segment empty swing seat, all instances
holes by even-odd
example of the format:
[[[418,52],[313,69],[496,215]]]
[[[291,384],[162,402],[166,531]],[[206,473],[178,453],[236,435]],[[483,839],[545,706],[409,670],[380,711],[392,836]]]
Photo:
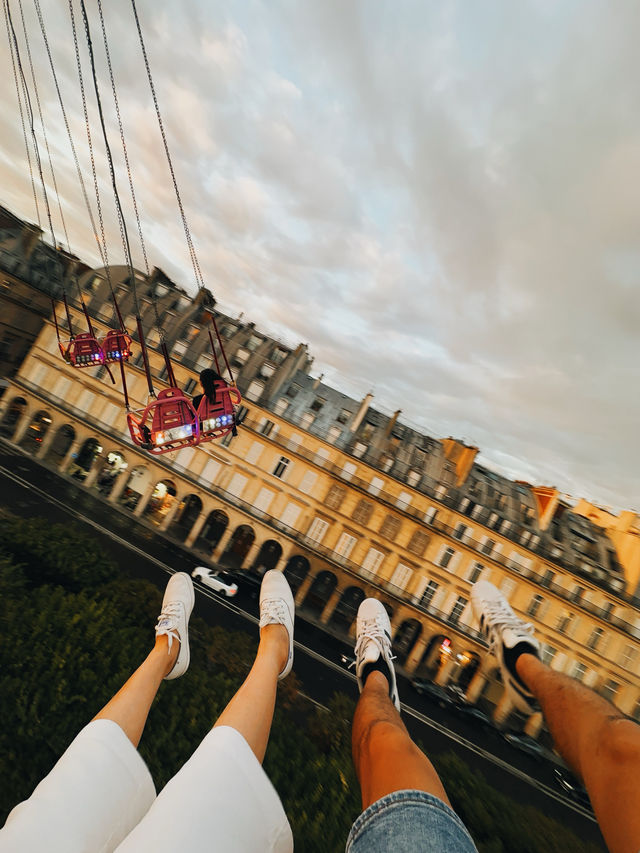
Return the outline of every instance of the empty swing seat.
[[[109,330],[102,341],[103,362],[110,363],[121,361],[127,363],[131,356],[131,349],[132,337],[127,333],[120,330]]]
[[[76,336],[68,342],[66,349],[66,354],[62,352],[66,359],[76,368],[84,368],[99,365],[104,363],[103,351],[95,337],[89,333],[83,333]]]
[[[128,413],[127,420],[130,434],[134,444],[144,448],[154,455],[158,455],[198,444],[200,435],[199,422],[195,410],[188,397],[178,388],[170,387],[160,392],[157,399],[148,404],[142,412]]]

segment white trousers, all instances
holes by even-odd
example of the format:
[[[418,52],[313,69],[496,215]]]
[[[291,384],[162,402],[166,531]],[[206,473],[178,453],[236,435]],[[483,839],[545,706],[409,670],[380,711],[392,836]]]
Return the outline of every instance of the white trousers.
[[[244,738],[233,727],[214,727],[176,776],[171,779],[157,798],[149,769],[120,727],[110,720],[94,720],[80,732],[45,779],[40,782],[29,799],[13,808],[0,835],[0,853],[108,853],[116,850],[120,853],[175,853],[292,853],[293,836],[279,797]]]

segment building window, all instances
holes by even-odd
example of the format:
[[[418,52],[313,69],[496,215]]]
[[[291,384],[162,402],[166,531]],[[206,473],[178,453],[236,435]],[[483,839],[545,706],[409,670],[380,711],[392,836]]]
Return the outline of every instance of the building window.
[[[571,675],[575,679],[582,682],[584,678],[587,668],[585,664],[577,660],[574,665]]]
[[[264,448],[263,443],[254,440],[245,457],[245,461],[249,464],[256,464]]]
[[[467,532],[469,529],[466,525],[462,523],[458,523],[455,528],[453,532],[453,538],[461,541],[465,541],[468,539]]]
[[[263,339],[259,335],[252,334],[246,344],[247,349],[253,352],[257,350],[259,346],[263,343]]]
[[[165,364],[161,369],[158,374],[158,378],[162,381],[166,381],[168,376],[168,372]]]
[[[241,424],[249,414],[249,411],[247,407],[241,404],[236,411],[236,424]]]
[[[290,403],[284,398],[280,398],[276,403],[274,407],[274,413],[278,415],[282,415],[287,409]]]
[[[286,350],[280,348],[276,348],[271,355],[271,360],[277,365],[281,364],[284,361],[288,354]]]
[[[467,580],[472,584],[476,582],[479,578],[484,568],[484,567],[481,563],[475,562],[470,568],[467,574]]]
[[[557,649],[553,647],[543,643],[541,650],[541,659],[544,664],[551,667],[551,663],[557,653]]]
[[[318,412],[322,409],[326,401],[323,397],[316,397],[310,406],[311,411]]]
[[[275,425],[273,421],[267,419],[263,419],[260,424],[258,430],[259,433],[265,436],[269,436],[271,433]]]
[[[409,551],[417,556],[421,556],[423,555],[429,541],[429,535],[420,530],[415,530],[407,546],[407,550]]]
[[[401,526],[400,520],[391,514],[387,514],[383,521],[379,531],[382,536],[392,541],[396,538],[400,530]]]
[[[475,503],[473,507],[470,512],[470,516],[474,519],[478,519],[482,513],[484,509],[482,505]]]
[[[353,463],[345,462],[342,469],[341,475],[343,479],[350,481],[353,477],[357,470],[357,466]]]
[[[362,442],[356,442],[352,452],[355,457],[360,459],[364,455],[367,449],[367,445]]]
[[[410,505],[412,497],[410,493],[402,491],[396,500],[396,505],[399,509],[404,510]]]
[[[567,633],[572,623],[574,615],[564,610],[560,615],[557,622],[556,629],[559,633]]]
[[[449,622],[452,624],[457,625],[459,621],[461,615],[468,603],[468,600],[462,596],[458,596],[458,597],[450,614],[449,618]]]
[[[487,555],[491,554],[496,544],[494,540],[487,538],[482,544],[480,550],[483,554]]]
[[[184,389],[186,394],[192,394],[195,389],[197,385],[197,381],[191,377],[187,382]]]
[[[390,582],[392,585],[404,591],[413,573],[411,568],[403,564],[399,563],[392,576]]]
[[[181,358],[186,352],[188,348],[188,343],[180,340],[174,344],[172,351],[172,355],[177,358]]]
[[[346,409],[342,409],[336,418],[336,421],[341,424],[346,424],[351,416],[352,413]]]
[[[535,594],[532,599],[527,610],[527,615],[533,618],[537,616],[540,609],[544,601],[543,597],[539,594]]]
[[[337,485],[332,485],[327,494],[324,503],[328,509],[339,510],[345,498],[347,491],[344,487]]]
[[[540,581],[540,585],[546,588],[550,588],[552,583],[555,578],[555,573],[551,570],[546,570],[544,575]]]
[[[570,597],[572,602],[577,603],[581,603],[582,599],[585,589],[578,585],[574,587],[574,589]]]
[[[352,516],[353,520],[362,525],[367,525],[371,518],[374,508],[374,504],[361,498],[356,506]]]
[[[258,374],[261,378],[267,380],[274,374],[275,370],[275,366],[265,362],[260,367]]]
[[[342,533],[335,548],[335,554],[341,558],[348,559],[357,541],[355,537],[346,533]]]
[[[464,497],[460,500],[458,508],[460,512],[465,512],[469,506],[470,502],[470,498]]]
[[[608,679],[604,684],[601,691],[601,695],[609,702],[614,703],[619,689],[619,684],[612,679]]]
[[[430,606],[435,594],[439,587],[438,583],[430,579],[423,592],[418,604],[426,609]]]
[[[608,621],[610,619],[614,606],[613,602],[606,601],[601,609],[600,617]]]
[[[246,392],[245,396],[250,400],[254,401],[258,401],[264,389],[264,383],[259,380],[253,380],[250,384]]]
[[[451,561],[455,554],[455,550],[451,547],[447,547],[442,555],[440,559],[439,565],[444,568],[448,568]]]
[[[329,526],[329,523],[320,518],[316,517],[312,521],[307,534],[307,538],[317,543],[321,542]]]
[[[313,424],[315,420],[315,416],[309,412],[305,412],[302,416],[300,420],[300,424],[304,430],[309,430]]]
[[[220,442],[222,446],[227,447],[229,446],[231,442],[234,437],[233,432],[230,431],[224,435]]]
[[[383,561],[385,554],[374,548],[370,548],[362,564],[362,569],[368,572],[377,573]]]
[[[419,483],[422,475],[420,471],[413,469],[408,472],[406,480],[408,485],[412,487],[416,487]]]
[[[300,491],[306,494],[310,494],[317,480],[317,476],[316,472],[312,471],[306,471],[301,482],[299,486]]]
[[[291,399],[295,398],[300,390],[300,386],[293,384],[287,389],[286,394]]]
[[[629,644],[623,648],[620,658],[620,665],[624,668],[630,670],[635,661],[637,657],[637,648]]]
[[[278,478],[283,479],[285,474],[288,469],[290,465],[290,460],[282,455],[273,470],[273,475]]]
[[[497,513],[495,512],[491,512],[488,519],[487,523],[491,528],[495,527],[497,522],[498,522],[499,517]]]
[[[434,507],[429,507],[424,515],[424,519],[425,523],[433,525],[435,522],[437,515],[438,510]]]
[[[375,495],[379,494],[384,484],[384,482],[381,478],[375,477],[371,480],[367,490],[370,494]]]
[[[531,538],[530,545],[529,543],[529,548],[532,550],[536,548],[540,540],[540,537],[536,534],[534,534]]]
[[[500,533],[504,535],[508,534],[512,526],[512,523],[508,520],[503,520],[500,526]]]
[[[594,651],[597,649],[604,634],[604,629],[597,627],[592,630],[592,631],[587,641],[587,648]]]
[[[244,366],[249,358],[250,353],[247,349],[239,348],[234,354],[232,358],[232,365],[241,367]]]
[[[341,429],[335,426],[331,426],[328,430],[327,435],[327,440],[330,444],[334,444],[337,441],[341,434]]]

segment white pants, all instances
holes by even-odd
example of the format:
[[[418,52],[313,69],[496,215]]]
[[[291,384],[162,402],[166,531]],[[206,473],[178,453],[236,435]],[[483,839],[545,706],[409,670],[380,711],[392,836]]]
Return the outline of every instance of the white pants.
[[[117,723],[107,720],[93,721],[80,732],[45,779],[40,782],[30,798],[13,809],[0,833],[0,853],[106,853],[117,849],[118,853],[178,851],[189,853],[292,853],[293,837],[279,797],[244,738],[234,729],[223,725],[212,730],[176,776],[171,779],[157,798],[152,778],[142,758]]]

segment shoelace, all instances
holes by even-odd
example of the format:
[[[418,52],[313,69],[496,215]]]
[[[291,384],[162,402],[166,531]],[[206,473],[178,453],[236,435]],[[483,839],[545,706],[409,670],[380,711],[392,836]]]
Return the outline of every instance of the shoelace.
[[[289,616],[288,609],[282,599],[272,599],[263,601],[260,608],[261,612],[259,626],[263,627],[268,624],[281,624],[286,626],[287,617]]]
[[[163,635],[167,635],[168,639],[168,652],[170,652],[173,640],[180,642],[180,637],[177,631],[178,622],[181,615],[180,603],[176,602],[170,602],[164,606],[159,616],[155,630],[157,636]]]
[[[503,601],[493,602],[485,602],[485,617],[484,622],[487,628],[510,628],[524,634],[532,635],[535,627],[530,623],[525,623],[514,613],[509,605]],[[488,631],[491,649],[501,640],[495,631]]]
[[[355,654],[356,660],[350,664],[349,668],[354,667],[367,644],[371,641],[375,642],[383,655],[386,648],[389,654],[389,660],[393,660],[396,658],[391,653],[391,644],[384,632],[384,628],[379,623],[376,618],[371,620],[365,620],[359,634],[355,649]]]

